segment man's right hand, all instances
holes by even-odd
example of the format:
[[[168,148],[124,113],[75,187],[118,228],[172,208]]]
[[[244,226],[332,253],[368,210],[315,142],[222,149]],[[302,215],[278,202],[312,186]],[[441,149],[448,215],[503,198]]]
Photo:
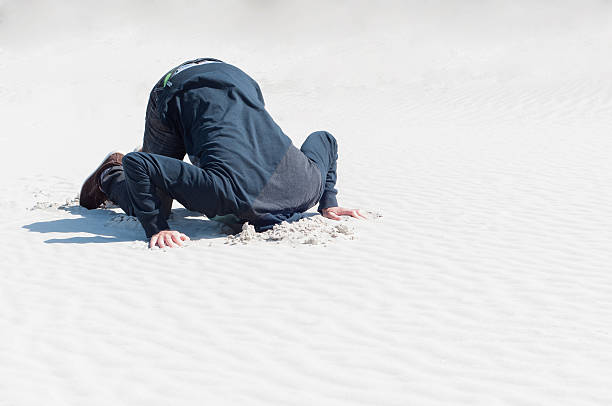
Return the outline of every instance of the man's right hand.
[[[152,236],[149,244],[149,248],[152,248],[156,246],[160,248],[182,246],[184,241],[190,241],[189,237],[182,233],[178,231],[170,230],[163,230],[158,233]]]

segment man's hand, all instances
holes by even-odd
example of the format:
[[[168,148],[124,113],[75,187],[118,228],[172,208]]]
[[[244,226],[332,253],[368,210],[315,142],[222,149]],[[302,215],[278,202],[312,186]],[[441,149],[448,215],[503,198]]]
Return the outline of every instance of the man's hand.
[[[322,215],[327,218],[335,220],[339,220],[342,218],[339,216],[351,216],[355,218],[361,218],[366,219],[366,217],[360,213],[358,209],[350,209],[339,207],[330,207],[322,210]]]
[[[152,236],[149,244],[149,248],[155,247],[156,245],[160,248],[168,247],[183,246],[183,241],[190,241],[189,237],[182,233],[178,231],[168,230],[164,230]]]

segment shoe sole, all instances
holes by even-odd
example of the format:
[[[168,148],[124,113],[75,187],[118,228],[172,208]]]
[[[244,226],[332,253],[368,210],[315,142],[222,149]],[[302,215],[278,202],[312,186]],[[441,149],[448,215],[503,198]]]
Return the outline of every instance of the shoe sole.
[[[89,176],[86,177],[85,181],[81,184],[81,188],[78,190],[82,190],[82,189],[85,184],[95,173],[100,167],[112,154],[119,153],[125,155],[125,152],[121,150],[113,150],[107,154],[95,169],[91,172]]]

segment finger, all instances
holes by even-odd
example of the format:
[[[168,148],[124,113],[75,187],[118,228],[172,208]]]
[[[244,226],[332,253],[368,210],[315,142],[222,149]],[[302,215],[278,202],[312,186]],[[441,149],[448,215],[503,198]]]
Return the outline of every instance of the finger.
[[[350,216],[356,218],[367,218],[361,214],[358,209],[342,209],[341,213],[338,214]]]
[[[149,248],[153,248],[155,245],[158,239],[158,235],[156,234],[157,235],[152,236],[150,241]]]
[[[186,235],[181,233],[180,236],[181,240],[186,241],[190,241],[190,238]]]
[[[329,217],[328,218],[335,220],[341,220],[340,216],[335,213],[336,212],[328,212]]]
[[[182,242],[180,238],[180,234],[178,233],[174,234],[172,234],[171,238],[173,239],[171,240],[179,246],[183,246]]]
[[[165,244],[164,242],[163,235],[159,235],[157,240],[157,244],[159,248],[165,248]]]
[[[357,210],[357,213],[361,218],[366,219],[368,218],[359,211],[361,210]]]
[[[172,241],[172,235],[170,234],[166,234],[164,237],[165,244],[170,248],[175,247],[174,243]]]

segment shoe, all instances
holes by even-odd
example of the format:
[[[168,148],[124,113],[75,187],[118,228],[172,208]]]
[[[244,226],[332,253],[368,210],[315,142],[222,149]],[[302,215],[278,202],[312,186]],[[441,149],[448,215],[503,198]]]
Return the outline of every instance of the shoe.
[[[107,155],[103,161],[85,181],[82,186],[79,198],[79,204],[88,209],[95,209],[101,205],[107,198],[106,194],[102,191],[100,183],[100,176],[104,170],[117,165],[122,165],[122,159],[124,155],[122,152],[114,151]]]

